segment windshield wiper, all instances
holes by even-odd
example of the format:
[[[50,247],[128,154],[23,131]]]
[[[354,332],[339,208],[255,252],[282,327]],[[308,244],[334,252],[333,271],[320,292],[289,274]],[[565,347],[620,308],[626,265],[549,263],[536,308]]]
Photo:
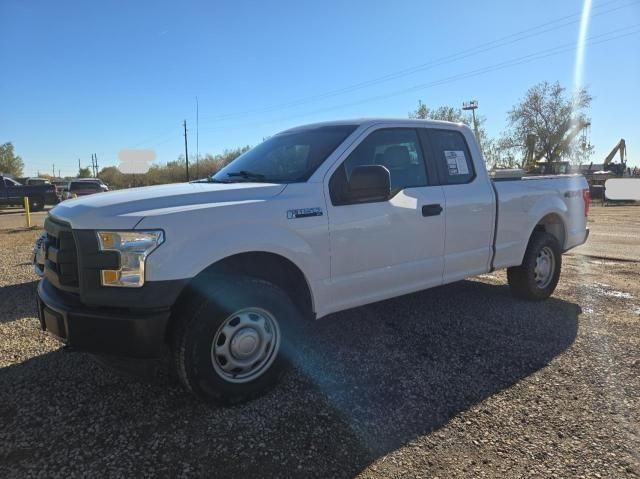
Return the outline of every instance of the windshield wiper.
[[[240,170],[242,171],[227,173],[227,176],[232,177],[240,177],[244,179],[255,179],[263,181],[266,179],[265,175],[251,172],[244,170]]]

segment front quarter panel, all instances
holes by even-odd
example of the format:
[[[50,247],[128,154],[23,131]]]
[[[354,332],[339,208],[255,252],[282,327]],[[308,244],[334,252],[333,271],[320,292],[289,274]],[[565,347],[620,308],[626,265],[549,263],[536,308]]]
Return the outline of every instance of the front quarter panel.
[[[324,279],[329,276],[327,215],[324,206],[321,184],[305,183],[288,185],[281,194],[270,199],[231,202],[193,210],[146,217],[137,225],[136,229],[164,229],[166,242],[149,256],[146,266],[146,280],[153,281],[192,278],[212,264],[233,255],[246,252],[268,252],[281,255],[296,264],[302,271],[311,287],[312,282]],[[322,215],[302,217],[288,217],[288,211],[319,207]]]

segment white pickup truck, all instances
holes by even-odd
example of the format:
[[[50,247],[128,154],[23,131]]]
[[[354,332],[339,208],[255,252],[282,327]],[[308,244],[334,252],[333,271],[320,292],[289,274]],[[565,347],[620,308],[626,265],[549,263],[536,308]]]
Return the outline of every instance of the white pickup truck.
[[[560,275],[562,253],[586,241],[589,191],[583,176],[531,177],[500,181],[490,179],[472,131],[464,125],[444,122],[382,119],[331,122],[298,127],[273,136],[231,163],[206,181],[116,191],[63,202],[52,210],[45,223],[44,276],[38,287],[38,307],[42,328],[77,350],[123,357],[156,357],[171,351],[179,378],[190,391],[206,400],[231,404],[256,396],[273,386],[291,360],[302,322],[340,311],[507,267],[509,285],[516,297],[537,301],[552,295]]]

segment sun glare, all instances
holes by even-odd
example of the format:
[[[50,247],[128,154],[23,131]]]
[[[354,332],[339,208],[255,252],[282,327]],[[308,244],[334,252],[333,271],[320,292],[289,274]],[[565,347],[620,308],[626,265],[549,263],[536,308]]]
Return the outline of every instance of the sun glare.
[[[574,92],[577,93],[581,87],[583,78],[586,41],[591,13],[592,0],[584,0],[582,11],[578,37],[575,63],[574,68]]]

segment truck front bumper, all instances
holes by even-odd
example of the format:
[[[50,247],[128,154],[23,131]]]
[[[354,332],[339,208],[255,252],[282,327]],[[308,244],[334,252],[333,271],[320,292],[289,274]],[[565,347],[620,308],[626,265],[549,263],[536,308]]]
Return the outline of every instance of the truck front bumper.
[[[98,308],[85,306],[73,295],[64,293],[53,287],[47,279],[42,279],[37,287],[37,304],[41,328],[75,350],[134,358],[145,358],[160,357],[165,346],[165,335],[170,315],[170,309],[135,310],[120,308]]]

